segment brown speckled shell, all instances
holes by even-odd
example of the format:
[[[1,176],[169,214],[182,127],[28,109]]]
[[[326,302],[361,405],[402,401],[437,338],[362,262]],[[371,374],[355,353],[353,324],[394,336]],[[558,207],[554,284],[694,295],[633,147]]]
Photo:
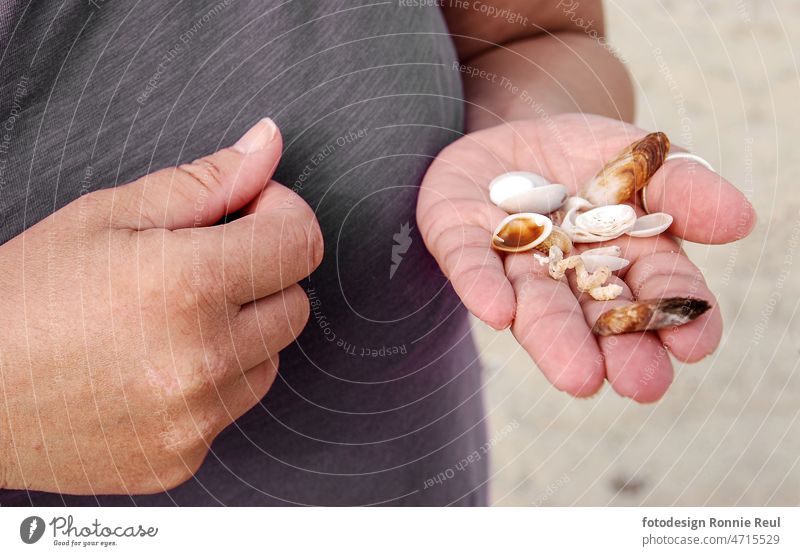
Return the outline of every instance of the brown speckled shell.
[[[665,133],[655,132],[632,144],[624,150],[614,159],[606,164],[600,172],[594,177],[583,191],[582,196],[596,206],[618,204],[628,201],[644,186],[663,163],[670,147],[670,142]]]
[[[603,336],[660,329],[678,326],[685,324],[697,318],[706,312],[711,306],[707,301],[700,299],[675,297],[662,299],[637,301],[623,306],[617,307],[603,313],[594,324],[592,331],[596,334]]]

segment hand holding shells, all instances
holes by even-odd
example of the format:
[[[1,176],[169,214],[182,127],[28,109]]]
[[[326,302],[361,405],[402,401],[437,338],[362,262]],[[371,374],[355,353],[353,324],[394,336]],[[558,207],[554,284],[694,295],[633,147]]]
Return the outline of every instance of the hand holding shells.
[[[475,316],[496,329],[510,328],[515,338],[555,387],[580,397],[594,394],[607,380],[619,394],[644,402],[659,399],[672,379],[672,356],[682,361],[695,361],[714,351],[722,332],[721,314],[701,274],[666,231],[690,241],[717,243],[732,241],[746,235],[753,223],[752,209],[742,195],[723,178],[688,158],[668,160],[668,140],[660,135],[653,137],[621,122],[584,114],[555,116],[547,126],[540,121],[519,121],[470,134],[447,147],[429,167],[418,196],[417,227],[426,245],[463,304]],[[643,189],[654,215],[640,210]],[[637,165],[633,171],[620,170],[618,158]]]
[[[568,269],[574,269],[577,275],[577,288],[599,301],[613,300],[624,291],[619,285],[603,285],[612,272],[626,268],[628,261],[619,257],[619,252],[599,254],[591,250],[563,258],[573,250],[573,243],[595,243],[613,240],[625,234],[640,238],[655,236],[667,230],[674,220],[668,213],[655,213],[637,217],[636,210],[625,202],[633,198],[646,184],[666,159],[670,143],[665,133],[655,132],[630,145],[600,169],[579,195],[568,199],[566,186],[554,183],[533,172],[509,172],[494,178],[490,184],[490,198],[497,206],[512,214],[497,225],[492,240],[492,246],[498,251],[516,253],[537,249],[537,258],[544,264],[548,264],[551,278],[562,279]],[[653,330],[686,323],[701,315],[709,307],[706,302],[704,311],[686,311],[686,318],[651,318],[647,311],[611,312],[604,315],[604,321],[623,320],[593,330],[600,334]],[[546,216],[564,208],[568,204],[558,227]],[[653,311],[677,306],[660,304],[656,299],[652,306]]]

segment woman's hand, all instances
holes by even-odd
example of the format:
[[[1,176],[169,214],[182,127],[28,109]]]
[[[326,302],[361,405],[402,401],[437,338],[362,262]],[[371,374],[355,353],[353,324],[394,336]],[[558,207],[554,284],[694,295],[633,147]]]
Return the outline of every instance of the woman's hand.
[[[234,146],[186,165],[153,173],[125,186],[85,195],[0,247],[0,487],[76,494],[151,493],[174,487],[192,476],[202,462],[215,435],[261,400],[275,379],[279,351],[295,339],[305,325],[309,314],[308,299],[296,283],[321,263],[322,236],[312,210],[299,197],[270,179],[280,157],[282,142],[275,126],[267,119],[254,127]],[[243,216],[226,224],[215,225],[223,216],[237,211]]]
[[[646,133],[632,125],[597,116],[570,113],[544,121],[520,121],[471,133],[445,149],[427,172],[423,182],[417,209],[418,226],[428,247],[467,308],[480,319],[498,330],[510,326],[515,337],[556,387],[575,396],[588,396],[598,391],[606,377],[617,392],[641,402],[655,401],[663,395],[672,380],[672,366],[665,347],[680,361],[695,362],[713,351],[719,343],[723,324],[717,306],[693,322],[676,329],[598,338],[589,329],[603,311],[631,300],[675,296],[692,296],[715,302],[700,273],[669,235],[639,239],[625,236],[602,245],[619,245],[631,265],[610,279],[624,288],[623,294],[615,301],[600,302],[578,292],[573,282],[553,280],[530,253],[502,256],[489,247],[493,229],[507,214],[489,201],[488,185],[492,178],[505,172],[523,170],[536,172],[577,192],[617,152]],[[754,211],[742,194],[720,176],[683,159],[667,162],[654,176],[647,189],[649,210],[667,212],[675,218],[670,232],[687,240],[705,243],[725,243],[746,237],[756,222]]]

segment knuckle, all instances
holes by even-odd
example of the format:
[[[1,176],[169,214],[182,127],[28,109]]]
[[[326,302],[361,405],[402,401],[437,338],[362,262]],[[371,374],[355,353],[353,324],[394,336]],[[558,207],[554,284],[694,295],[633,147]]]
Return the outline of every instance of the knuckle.
[[[227,372],[231,364],[230,358],[223,349],[215,347],[218,342],[213,340],[203,345],[202,350],[196,358],[183,382],[180,395],[186,400],[195,403],[201,403],[218,395],[219,382]]]
[[[227,300],[224,294],[224,275],[218,265],[199,262],[178,269],[167,288],[167,302],[169,307],[194,321],[198,320],[203,323],[216,323],[225,312],[227,308]]]

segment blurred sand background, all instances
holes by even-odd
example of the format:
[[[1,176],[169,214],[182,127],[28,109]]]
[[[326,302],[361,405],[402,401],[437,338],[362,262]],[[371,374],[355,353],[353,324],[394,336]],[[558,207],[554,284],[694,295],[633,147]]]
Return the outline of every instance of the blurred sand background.
[[[497,333],[476,322],[474,326],[486,368],[486,397],[490,420],[490,437],[494,436],[492,500],[497,505],[800,505],[800,319],[798,313],[800,286],[800,158],[795,154],[800,133],[800,77],[795,51],[800,53],[800,2],[793,0],[608,0],[606,11],[610,41],[632,70],[638,97],[638,124],[645,129],[659,129],[704,157],[746,193],[760,214],[754,235],[736,245],[710,247],[685,243],[687,250],[705,274],[720,303],[727,327],[719,350],[695,366],[675,363],[676,379],[665,399],[655,405],[640,406],[616,396],[608,386],[592,400],[574,400],[552,388],[508,333]],[[507,425],[520,425],[509,434]]]

